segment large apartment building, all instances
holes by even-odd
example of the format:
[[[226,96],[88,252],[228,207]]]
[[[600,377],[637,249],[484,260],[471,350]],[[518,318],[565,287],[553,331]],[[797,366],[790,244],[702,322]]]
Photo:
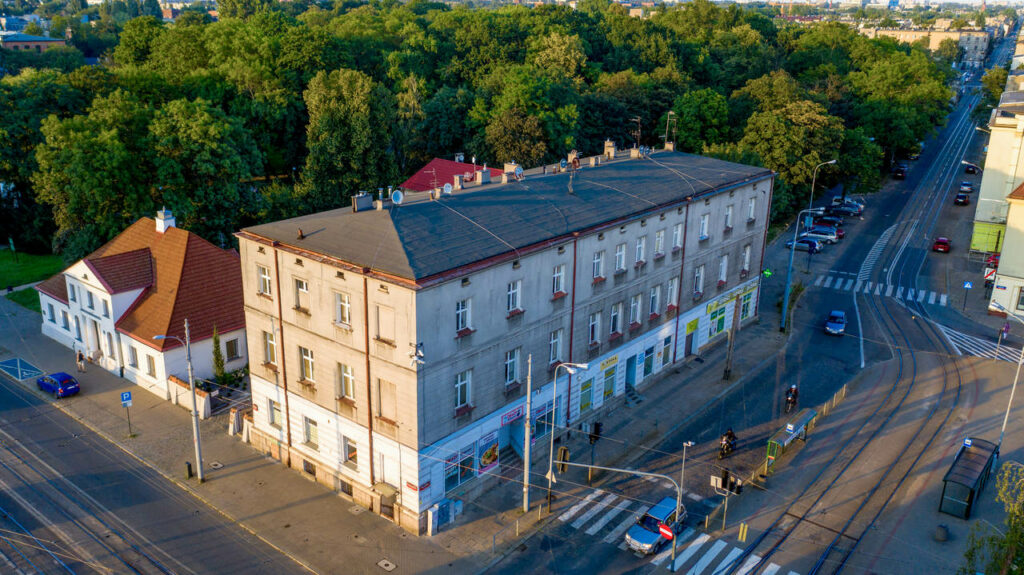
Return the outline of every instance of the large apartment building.
[[[489,184],[374,200],[369,194],[352,198],[354,206],[248,228],[239,233],[253,396],[252,445],[416,533],[429,532],[452,515],[452,499],[486,480],[502,457],[523,457],[528,357],[532,366],[532,437],[593,420],[633,387],[641,387],[666,367],[723,339],[731,326],[754,319],[774,175],[770,170],[675,152],[616,154],[613,150],[604,157],[584,158],[578,171],[507,173]],[[589,365],[571,376],[556,366],[565,361]]]

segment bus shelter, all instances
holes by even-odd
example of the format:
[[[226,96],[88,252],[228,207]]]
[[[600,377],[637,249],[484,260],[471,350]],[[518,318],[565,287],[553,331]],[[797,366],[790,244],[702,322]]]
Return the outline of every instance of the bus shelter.
[[[772,435],[768,442],[765,469],[766,475],[773,468],[775,460],[783,454],[789,445],[797,439],[806,441],[807,431],[817,414],[815,410],[805,408],[796,414],[783,428]]]
[[[943,479],[943,487],[939,511],[951,515],[965,519],[970,517],[973,505],[982,491],[990,475],[996,459],[997,445],[985,440],[974,438],[966,438],[961,445],[950,468]]]

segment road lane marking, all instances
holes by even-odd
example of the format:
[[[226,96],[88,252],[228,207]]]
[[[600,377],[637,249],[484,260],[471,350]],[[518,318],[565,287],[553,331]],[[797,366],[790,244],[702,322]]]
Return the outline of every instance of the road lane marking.
[[[561,515],[559,517],[559,521],[566,522],[578,513],[582,508],[588,504],[599,495],[604,494],[604,492],[600,490],[596,490],[589,494],[582,500],[578,502],[572,507]]]
[[[903,286],[899,286],[896,292],[896,299],[902,299],[903,291],[904,290]]]
[[[772,563],[763,571],[763,575],[774,575],[780,570],[780,566]]]
[[[834,278],[833,276],[829,275],[824,283],[823,287],[825,288],[829,288]]]
[[[928,303],[930,305],[935,303],[937,295],[936,292],[932,291],[929,296]]]
[[[712,573],[714,574],[725,573],[725,568],[731,564],[736,558],[742,554],[743,550],[738,548],[734,547],[723,560],[719,564]]]
[[[705,543],[712,538],[706,534],[702,534],[689,545],[682,553],[678,555],[670,570],[673,572],[677,571],[679,567],[687,562]]]
[[[939,305],[945,307],[947,304],[947,295],[945,294],[941,294],[939,302]]]
[[[816,280],[814,284],[815,287],[820,287],[825,277],[824,275],[819,275]]]
[[[631,502],[627,501],[621,502],[606,513],[584,532],[589,535],[595,534],[621,512],[628,508]]]
[[[882,284],[877,284],[876,287],[874,294],[874,295],[878,296],[882,294],[881,293]]]
[[[866,287],[864,293],[869,294],[871,291],[873,284],[873,282],[869,281],[867,282],[866,283]]]
[[[891,284],[887,284],[886,286],[885,297],[890,297],[893,291],[893,287],[895,287]]]
[[[665,560],[671,556],[672,549],[670,541],[664,550],[652,559],[651,563],[656,566],[660,566]],[[692,527],[688,527],[676,540],[677,552],[680,545],[681,545],[696,533],[696,530]]]
[[[918,294],[917,302],[920,303],[924,300],[928,293],[926,290],[920,290]]]
[[[609,494],[573,522],[571,525],[574,529],[578,529],[598,513],[606,509],[612,502],[618,498],[615,494]]]
[[[913,288],[908,288],[907,290],[907,294],[906,298],[908,302],[910,302],[914,300],[914,292]]]
[[[746,575],[761,561],[761,557],[757,555],[751,555],[744,564],[742,568],[739,570],[738,575]]]
[[[862,281],[858,279],[856,282],[855,286],[853,289],[854,292],[859,292],[861,288],[863,282]]]
[[[727,545],[725,541],[721,540],[717,540],[712,546],[688,572],[687,575],[698,575],[706,568],[707,568],[714,559],[722,550]]]
[[[641,504],[630,516],[624,520],[609,533],[604,537],[603,541],[610,544],[614,544],[616,539],[620,537],[636,522],[636,518],[642,515],[650,508],[646,505]],[[623,541],[618,548],[625,549],[625,542]]]
[[[845,291],[849,291],[854,283],[854,279],[848,279],[845,285],[842,289]]]

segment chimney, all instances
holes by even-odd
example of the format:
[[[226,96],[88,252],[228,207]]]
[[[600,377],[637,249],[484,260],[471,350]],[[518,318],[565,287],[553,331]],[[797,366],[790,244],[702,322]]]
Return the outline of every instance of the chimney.
[[[163,234],[169,228],[175,227],[175,219],[172,214],[172,212],[164,207],[163,209],[157,212],[156,223],[156,231]]]
[[[478,172],[478,180],[481,185],[491,183],[491,172],[487,169],[485,164],[483,169]]]
[[[604,142],[604,156],[610,159],[614,159],[616,151],[614,141],[609,139]]]
[[[373,206],[373,202],[372,197],[364,191],[360,191],[357,196],[352,196],[352,204],[353,212],[358,212],[371,209]]]

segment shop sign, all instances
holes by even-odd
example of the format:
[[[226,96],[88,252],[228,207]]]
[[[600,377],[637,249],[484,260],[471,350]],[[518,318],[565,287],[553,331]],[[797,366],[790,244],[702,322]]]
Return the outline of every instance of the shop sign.
[[[524,416],[525,409],[523,405],[520,405],[501,416],[501,426],[505,426],[519,419]]]
[[[615,355],[606,359],[602,361],[600,365],[600,369],[602,372],[607,369],[617,365],[618,359],[618,355]]]
[[[415,492],[419,491],[419,487],[411,482],[407,481],[406,483],[406,487],[410,490]]]
[[[690,334],[696,332],[699,326],[699,318],[697,318],[687,323],[686,330],[686,334]]]
[[[430,488],[431,484],[431,481],[428,481],[424,483],[419,485],[419,491],[425,491]]]

